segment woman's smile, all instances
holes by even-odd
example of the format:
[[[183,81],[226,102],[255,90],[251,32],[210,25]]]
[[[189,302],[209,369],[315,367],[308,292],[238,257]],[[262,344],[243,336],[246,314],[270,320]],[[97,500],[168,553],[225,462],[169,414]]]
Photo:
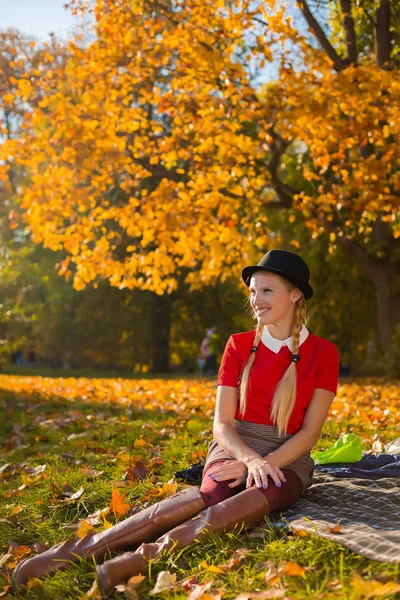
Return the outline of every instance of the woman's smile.
[[[258,316],[260,316],[270,310],[270,307],[266,308],[257,308],[255,309],[257,317]]]

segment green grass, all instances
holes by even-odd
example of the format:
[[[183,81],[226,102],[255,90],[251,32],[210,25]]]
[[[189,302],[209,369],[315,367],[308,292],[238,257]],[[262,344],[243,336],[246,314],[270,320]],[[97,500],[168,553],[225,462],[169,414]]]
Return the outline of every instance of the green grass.
[[[0,405],[2,412],[0,447],[2,457],[0,464],[8,464],[3,473],[0,513],[0,557],[6,553],[10,542],[31,547],[42,541],[49,547],[74,535],[74,529],[68,527],[109,504],[113,488],[124,480],[130,456],[142,456],[153,466],[147,478],[122,488],[131,504],[142,503],[147,493],[173,478],[176,470],[189,466],[197,452],[206,452],[211,433],[211,419],[161,411],[139,411],[114,404],[71,401],[56,397],[46,401],[36,396],[0,392]],[[151,565],[139,590],[140,598],[151,598],[149,594],[160,571],[169,570],[180,580],[197,574],[200,583],[213,578],[213,589],[225,589],[224,599],[234,599],[240,592],[266,591],[265,574],[267,560],[277,565],[286,562],[295,562],[307,569],[304,576],[282,576],[287,598],[305,599],[316,598],[358,600],[351,582],[355,571],[364,578],[396,581],[400,575],[399,566],[375,562],[357,555],[341,546],[314,536],[301,537],[286,533],[266,520],[266,525],[257,529],[263,537],[249,537],[249,532],[243,531],[222,535],[216,534],[209,540],[193,544],[177,553],[171,553]],[[25,599],[40,600],[52,599],[73,600],[86,598],[95,574],[93,561],[82,561],[65,571],[52,574],[20,597]],[[227,561],[235,550],[244,546],[251,551],[238,565],[221,574],[205,572],[199,566],[203,560],[212,565],[220,565]],[[326,425],[317,448],[324,448],[338,437],[337,425],[331,420]],[[76,492],[82,485],[85,491],[77,500],[69,503],[59,503],[66,483]],[[46,464],[46,469],[37,478],[26,479],[28,468]],[[0,595],[9,583],[10,571],[3,567],[0,577]],[[188,592],[177,591],[162,595],[167,600],[186,598]],[[153,445],[146,448],[134,448],[134,443],[141,435]],[[98,478],[89,477],[81,471],[86,467],[104,472]],[[1,597],[12,598],[10,591]],[[346,430],[346,423],[340,423],[341,429]],[[110,598],[122,598],[117,593]],[[384,598],[396,598],[387,594]]]

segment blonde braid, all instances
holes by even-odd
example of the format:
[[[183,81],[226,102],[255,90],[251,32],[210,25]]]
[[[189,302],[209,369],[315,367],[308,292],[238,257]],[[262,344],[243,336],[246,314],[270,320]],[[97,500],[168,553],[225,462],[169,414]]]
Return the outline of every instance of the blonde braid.
[[[248,359],[244,367],[242,374],[240,388],[240,413],[242,417],[246,411],[247,401],[247,393],[248,389],[249,375],[255,359],[256,350],[252,350]],[[256,328],[256,332],[255,337],[253,344],[253,349],[258,347],[262,334],[263,328],[264,326],[258,323]]]
[[[278,429],[279,434],[286,433],[288,422],[294,406],[296,398],[297,379],[296,366],[296,362],[291,362],[277,386],[273,397],[271,409],[271,417]],[[303,294],[296,304],[294,314],[292,333],[293,347],[292,354],[298,355],[300,339],[300,334],[303,323],[306,324],[308,320],[307,313],[307,306]]]

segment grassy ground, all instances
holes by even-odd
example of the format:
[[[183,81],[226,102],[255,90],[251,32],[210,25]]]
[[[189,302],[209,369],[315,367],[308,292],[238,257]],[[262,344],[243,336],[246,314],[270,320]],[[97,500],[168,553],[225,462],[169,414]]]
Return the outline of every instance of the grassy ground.
[[[174,492],[174,472],[204,458],[211,435],[214,382],[207,380],[86,380],[15,377],[0,375],[1,441],[2,499],[0,509],[0,597],[11,598],[9,586],[12,567],[25,557],[35,554],[34,544],[45,543],[47,547],[77,534],[78,525],[96,511],[109,506],[113,490],[118,489],[132,507],[145,506]],[[191,576],[200,584],[212,580],[211,589],[201,598],[236,598],[240,592],[270,591],[286,598],[356,599],[370,597],[372,587],[361,587],[356,578],[375,582],[381,598],[396,598],[394,593],[384,593],[384,582],[400,582],[400,566],[370,561],[338,545],[313,536],[302,537],[286,533],[267,521],[265,526],[252,531],[213,536],[210,540],[194,544],[177,554],[170,554],[150,567],[138,591],[141,598],[148,598],[160,571],[170,571],[179,581]],[[319,449],[329,446],[341,433],[354,431],[365,440],[365,447],[368,451],[379,433],[382,443],[398,437],[398,382],[370,381],[348,382],[342,386],[318,445]],[[92,561],[83,561],[42,580],[33,580],[32,587],[22,597],[28,599],[86,599],[96,571]],[[250,551],[233,567],[223,566],[218,573],[207,567],[225,565],[241,547]],[[178,587],[162,596],[167,600],[186,598],[190,591]],[[287,563],[295,563],[306,570],[301,575],[291,575]],[[120,519],[110,511],[105,522],[115,523]],[[280,572],[274,581],[265,582],[276,567]],[[104,520],[93,528],[98,531],[104,528]],[[111,598],[123,598],[117,592]]]

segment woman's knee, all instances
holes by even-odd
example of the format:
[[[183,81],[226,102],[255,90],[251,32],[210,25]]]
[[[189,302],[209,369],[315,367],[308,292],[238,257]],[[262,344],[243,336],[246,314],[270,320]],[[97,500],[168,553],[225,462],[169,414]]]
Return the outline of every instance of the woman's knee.
[[[215,481],[208,476],[208,472],[212,469],[216,468],[226,462],[225,460],[217,461],[205,467],[200,489],[200,493],[206,506],[206,507],[214,505],[235,495],[246,488],[242,485],[232,488],[228,486],[234,480],[219,481]]]
[[[285,475],[287,481],[282,483],[279,488],[269,476],[268,478],[269,484],[267,488],[262,490],[269,503],[271,512],[275,510],[282,510],[294,503],[301,494],[302,490],[302,484],[298,475],[289,469],[282,469]]]

